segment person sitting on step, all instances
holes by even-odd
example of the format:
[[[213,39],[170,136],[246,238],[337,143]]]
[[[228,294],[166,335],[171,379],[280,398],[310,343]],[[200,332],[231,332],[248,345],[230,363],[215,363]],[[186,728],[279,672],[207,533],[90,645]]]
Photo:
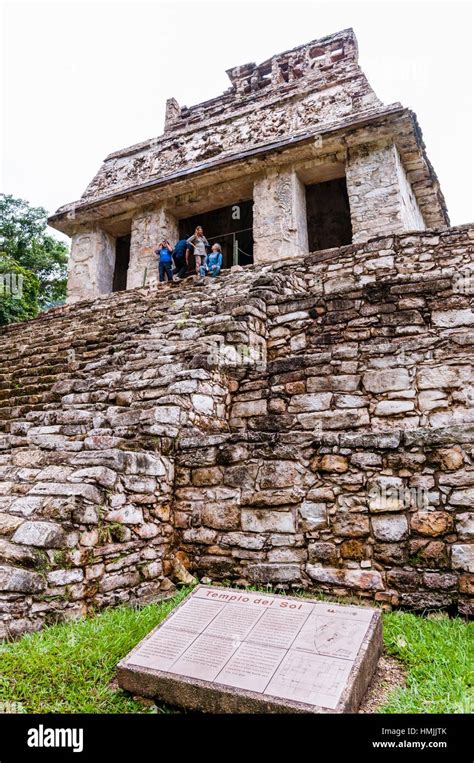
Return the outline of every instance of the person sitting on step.
[[[201,266],[200,271],[201,278],[207,275],[213,277],[217,277],[219,274],[223,262],[221,245],[217,243],[212,245],[211,252],[208,256],[205,264]]]

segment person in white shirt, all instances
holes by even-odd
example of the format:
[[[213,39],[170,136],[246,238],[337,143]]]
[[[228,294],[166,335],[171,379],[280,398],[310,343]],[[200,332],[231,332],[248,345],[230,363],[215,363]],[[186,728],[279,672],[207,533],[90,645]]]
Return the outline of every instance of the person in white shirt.
[[[194,235],[187,239],[186,243],[192,247],[195,258],[195,266],[197,275],[199,278],[201,266],[205,266],[206,263],[207,253],[206,247],[210,246],[204,234],[202,226],[197,226]]]

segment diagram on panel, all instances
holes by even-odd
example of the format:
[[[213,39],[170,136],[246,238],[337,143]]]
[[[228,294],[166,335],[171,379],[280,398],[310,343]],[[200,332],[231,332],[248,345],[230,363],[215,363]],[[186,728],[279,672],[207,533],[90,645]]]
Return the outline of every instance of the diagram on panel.
[[[314,613],[307,620],[293,646],[297,649],[302,649],[321,654],[348,659],[354,659],[357,653],[367,628],[366,623],[352,621],[348,619],[339,618],[335,619],[330,617]]]

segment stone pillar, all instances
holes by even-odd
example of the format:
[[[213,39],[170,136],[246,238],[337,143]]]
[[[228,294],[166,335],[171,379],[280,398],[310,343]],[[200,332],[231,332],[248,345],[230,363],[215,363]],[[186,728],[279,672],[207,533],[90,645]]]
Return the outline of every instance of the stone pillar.
[[[166,132],[172,129],[176,124],[179,120],[181,114],[181,110],[177,101],[175,98],[170,98],[166,100],[165,120],[164,131]]]
[[[166,237],[173,246],[178,239],[178,228],[176,219],[164,205],[139,211],[132,221],[130,257],[127,279],[127,289],[143,287],[158,279],[157,258],[154,252],[161,240]]]
[[[400,160],[397,149],[393,142],[356,145],[349,148],[346,166],[346,178],[350,207],[354,243],[365,241],[373,237],[394,233],[406,232],[410,230],[424,230],[426,226]]]
[[[395,156],[396,169],[400,194],[401,205],[400,212],[404,231],[425,230],[426,227],[414,193],[408,179],[404,168],[401,162],[399,154],[396,148],[394,148]]]
[[[103,294],[110,293],[112,289],[115,264],[115,239],[97,225],[81,227],[72,237],[71,251],[69,262],[67,303],[71,303],[88,299],[94,299]]]
[[[308,252],[308,244],[305,189],[294,170],[289,170],[269,172],[254,183],[253,208],[254,261],[258,263],[277,260],[302,255]]]

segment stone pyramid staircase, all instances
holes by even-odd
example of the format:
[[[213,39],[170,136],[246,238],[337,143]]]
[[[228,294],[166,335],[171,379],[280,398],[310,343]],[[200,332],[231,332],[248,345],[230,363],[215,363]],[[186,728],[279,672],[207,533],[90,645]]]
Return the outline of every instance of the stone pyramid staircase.
[[[192,573],[213,579],[301,587],[377,599],[385,606],[472,608],[473,545],[469,496],[473,486],[474,398],[472,391],[472,291],[459,289],[459,275],[472,265],[473,227],[385,238],[269,265],[222,273],[219,279],[127,291],[49,311],[32,321],[4,328],[0,347],[0,636],[13,636],[59,619],[82,616],[95,607],[155,599]]]

